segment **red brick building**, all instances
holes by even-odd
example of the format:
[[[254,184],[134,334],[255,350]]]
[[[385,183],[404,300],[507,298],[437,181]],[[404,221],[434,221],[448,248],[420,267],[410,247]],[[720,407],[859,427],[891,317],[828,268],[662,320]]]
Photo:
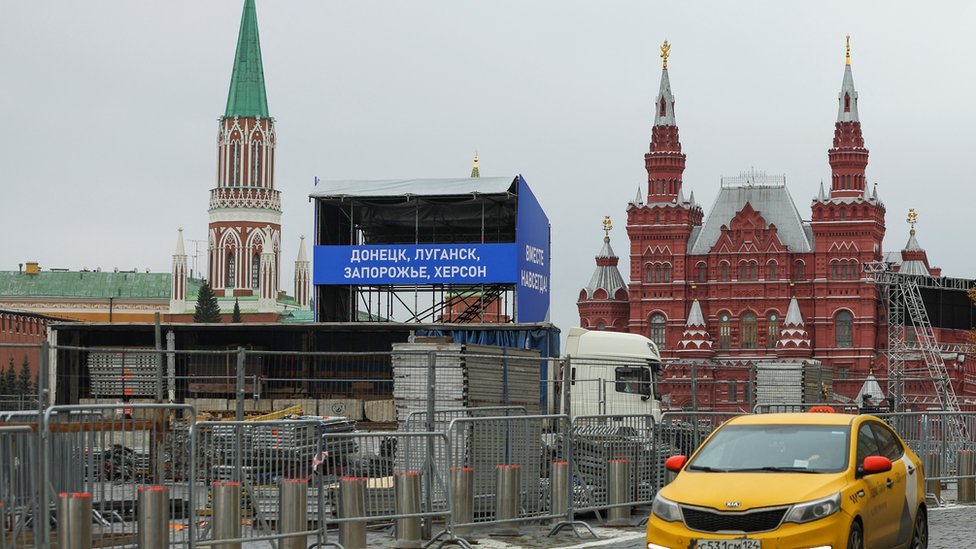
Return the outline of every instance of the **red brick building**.
[[[664,358],[678,364],[698,363],[700,376],[744,381],[749,369],[726,369],[765,362],[815,360],[834,370],[836,392],[852,398],[868,373],[877,368],[884,372],[883,348],[886,342],[885,308],[876,285],[862,272],[862,265],[883,260],[882,242],[885,234],[885,206],[865,176],[869,155],[863,138],[849,52],[840,90],[832,146],[826,151],[832,174],[829,187],[800,190],[814,195],[808,221],[803,220],[783,177],[753,171],[737,177],[723,178],[718,197],[707,213],[684,188],[683,175],[686,158],[681,146],[667,67],[667,42],[662,50],[665,61],[655,107],[649,152],[643,156],[647,173],[646,202],[642,197],[643,186],[627,209],[630,281],[626,291],[607,235],[591,282],[580,294],[578,305],[581,327],[645,334],[657,343]],[[938,276],[941,270],[930,267],[913,229],[906,247],[894,262],[904,272]],[[679,366],[671,368],[672,375],[688,377],[688,372]]]

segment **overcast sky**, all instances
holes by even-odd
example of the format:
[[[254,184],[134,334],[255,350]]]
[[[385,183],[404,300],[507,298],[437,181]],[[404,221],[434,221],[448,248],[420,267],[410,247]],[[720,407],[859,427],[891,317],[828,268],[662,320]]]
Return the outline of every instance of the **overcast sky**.
[[[299,235],[312,234],[312,208],[306,199],[314,180],[465,176],[470,171],[472,152],[479,150],[482,175],[524,175],[550,216],[553,232],[553,321],[564,330],[579,323],[574,301],[593,271],[604,214],[615,220],[612,242],[619,256],[628,255],[624,208],[646,182],[644,163],[660,76],[659,44],[666,39],[672,44],[669,72],[687,167],[683,183],[709,211],[722,177],[753,168],[784,175],[802,217],[809,219],[811,200],[830,173],[826,152],[830,148],[844,66],[844,35],[852,34],[853,70],[866,146],[871,150],[868,173],[888,211],[885,251],[902,249],[909,235],[904,215],[911,206],[919,211],[918,240],[947,276],[976,277],[974,191],[976,3],[840,2],[460,1],[338,1],[258,0],[257,7],[270,114],[278,120],[277,188],[283,192],[283,288],[290,292]],[[3,2],[0,8],[0,179],[0,270],[16,270],[18,262],[39,261],[42,267],[169,270],[178,227],[185,227],[188,253],[206,236],[208,191],[215,185],[217,119],[225,107],[243,0],[169,0],[165,2],[104,1]]]

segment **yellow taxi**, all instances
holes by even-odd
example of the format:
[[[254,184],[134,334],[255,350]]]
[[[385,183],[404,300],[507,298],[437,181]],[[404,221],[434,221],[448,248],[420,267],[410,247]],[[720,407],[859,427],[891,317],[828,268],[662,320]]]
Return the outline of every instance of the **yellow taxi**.
[[[922,463],[889,426],[874,416],[829,413],[739,415],[719,427],[688,460],[685,456],[671,456],[665,467],[677,476],[656,495],[647,528],[647,549],[750,549],[847,548],[852,549],[925,548],[929,539]]]

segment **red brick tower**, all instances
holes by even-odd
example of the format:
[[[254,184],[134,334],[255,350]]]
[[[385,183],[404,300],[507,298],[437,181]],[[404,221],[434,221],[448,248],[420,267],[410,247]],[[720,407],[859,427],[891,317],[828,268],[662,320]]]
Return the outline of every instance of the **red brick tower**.
[[[217,139],[218,153],[217,183],[210,196],[209,251],[209,280],[217,297],[258,296],[256,311],[271,312],[275,310],[279,287],[280,257],[280,193],[274,187],[275,148],[276,142],[274,118],[269,118],[254,0],[245,0],[231,82],[225,114],[220,119]]]
[[[838,99],[839,104],[832,148],[828,152],[832,175],[829,195],[825,195],[823,188],[812,204],[811,226],[815,243],[815,260],[813,313],[807,324],[814,346],[814,357],[823,360],[837,368],[867,372],[875,359],[881,313],[877,288],[862,275],[862,267],[865,263],[882,260],[882,243],[885,231],[885,206],[878,198],[876,189],[869,191],[865,171],[868,161],[868,151],[864,145],[858,110],[858,95],[854,85],[850,60],[850,44],[848,36],[845,71]]]
[[[680,335],[687,311],[683,310],[678,314],[664,312],[671,308],[668,303],[687,301],[686,284],[671,284],[686,281],[685,259],[689,237],[694,227],[702,225],[703,211],[695,202],[692,194],[689,200],[685,199],[682,184],[686,156],[682,153],[674,109],[675,100],[671,92],[668,71],[669,44],[665,42],[661,48],[663,64],[659,93],[654,104],[655,114],[649,150],[645,157],[645,166],[648,176],[647,203],[641,203],[639,198],[628,206],[627,231],[631,242],[630,309],[629,331],[651,336],[663,351],[677,344],[677,337],[664,337],[665,332]]]
[[[603,221],[605,233],[603,246],[596,258],[596,268],[589,284],[580,292],[577,304],[580,317],[580,326],[587,329],[628,332],[629,304],[626,284],[618,269],[618,259],[610,245],[609,231],[613,228],[608,215]]]

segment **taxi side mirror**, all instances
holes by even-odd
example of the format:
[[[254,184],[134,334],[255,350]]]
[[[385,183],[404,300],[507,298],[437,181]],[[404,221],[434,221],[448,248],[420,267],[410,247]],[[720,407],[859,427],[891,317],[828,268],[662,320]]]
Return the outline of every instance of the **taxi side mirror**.
[[[676,455],[668,458],[665,463],[665,466],[668,471],[676,473],[680,471],[684,466],[687,460],[687,457],[683,455]]]
[[[874,456],[867,456],[864,460],[861,470],[865,475],[886,472],[892,470],[892,463],[888,458],[876,455]]]

